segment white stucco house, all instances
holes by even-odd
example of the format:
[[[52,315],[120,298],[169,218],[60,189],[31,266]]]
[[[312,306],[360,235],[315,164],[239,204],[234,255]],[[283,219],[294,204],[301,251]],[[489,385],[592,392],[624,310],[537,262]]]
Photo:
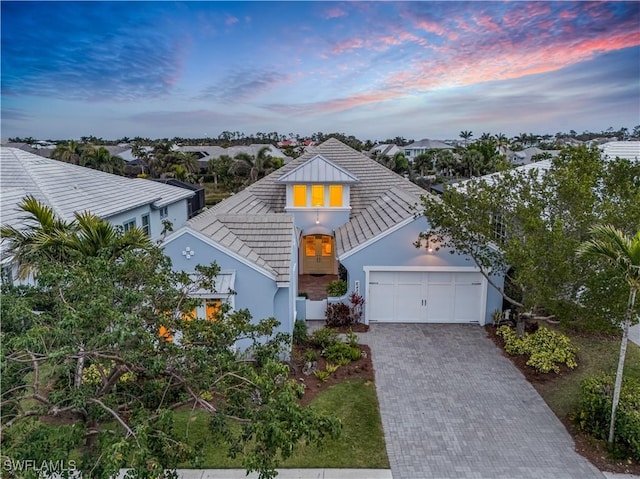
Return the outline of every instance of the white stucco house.
[[[17,148],[1,147],[0,152],[0,221],[2,225],[12,226],[19,229],[25,226],[23,219],[24,213],[17,207],[26,196],[32,196],[44,204],[49,205],[62,220],[72,221],[75,212],[89,211],[114,225],[125,229],[135,226],[142,227],[155,242],[160,239],[164,220],[170,221],[175,229],[182,227],[188,221],[188,202],[195,193],[189,190],[144,179],[128,178],[46,158]],[[2,264],[5,272],[15,278],[15,268],[11,263],[11,258],[2,253]]]
[[[364,322],[421,322],[486,324],[491,321],[491,312],[501,307],[501,297],[487,282],[471,259],[445,250],[433,251],[413,246],[419,233],[429,229],[426,219],[419,214],[422,196],[430,193],[335,139],[330,139],[271,174],[192,219],[165,239],[163,246],[175,269],[193,273],[196,264],[209,264],[214,261],[222,268],[214,291],[200,294],[207,301],[232,301],[232,308],[247,308],[256,319],[275,317],[281,322],[281,330],[291,334],[295,318],[305,318],[304,303],[297,300],[299,275],[337,274],[340,263],[347,270],[349,292],[359,292],[365,299]],[[206,306],[205,300],[197,316],[204,317]],[[235,293],[231,299],[225,294],[230,287]]]

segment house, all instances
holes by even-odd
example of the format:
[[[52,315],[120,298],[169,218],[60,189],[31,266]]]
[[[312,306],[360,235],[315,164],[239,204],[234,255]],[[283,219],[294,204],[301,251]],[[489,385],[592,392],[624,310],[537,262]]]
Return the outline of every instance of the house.
[[[249,309],[255,318],[275,317],[280,321],[282,331],[291,333],[295,319],[307,317],[303,302],[297,300],[299,278],[338,274],[340,264],[346,270],[349,291],[362,295],[365,300],[364,322],[432,322],[485,324],[491,320],[491,312],[501,306],[501,298],[488,284],[471,259],[442,249],[438,251],[413,246],[421,232],[429,229],[425,218],[419,215],[421,196],[429,193],[366,156],[335,139],[329,139],[283,167],[192,219],[162,242],[176,269],[191,273],[197,264],[208,264],[214,261],[221,267],[220,283],[234,290],[233,307]],[[209,293],[209,300],[224,296],[226,289],[217,287]]]
[[[555,157],[560,153],[560,150],[543,150],[537,147],[529,147],[519,151],[507,151],[507,158],[512,165],[519,166],[526,165],[542,158],[542,156]]]
[[[249,145],[243,145],[233,146],[226,148],[213,145],[206,145],[202,146],[192,145],[179,146],[176,150],[193,154],[198,161],[202,170],[206,170],[208,166],[208,162],[212,159],[216,159],[223,155],[226,155],[232,158],[241,153],[246,153],[256,158],[263,148],[267,148],[267,152],[270,157],[282,159],[285,164],[289,162],[291,158],[279,149],[270,144],[253,144]]]
[[[133,226],[142,227],[153,240],[159,240],[162,234],[164,220],[168,220],[176,230],[188,221],[188,203],[195,193],[190,190],[139,178],[128,178],[47,158],[17,148],[1,147],[0,152],[0,220],[2,224],[19,228],[23,227],[23,212],[16,207],[28,195],[51,207],[61,219],[71,221],[75,212],[89,211],[114,225],[127,229]],[[12,259],[3,255],[2,262],[7,267]]]
[[[640,160],[640,141],[610,141],[599,146],[604,159],[613,159],[617,158],[626,159],[630,161],[636,161]]]
[[[424,139],[417,141],[403,147],[403,151],[404,151],[407,158],[412,161],[418,156],[425,153],[430,150],[439,149],[446,149],[454,151],[455,147],[443,142],[438,140]]]
[[[394,144],[378,144],[369,150],[369,156],[372,158],[383,156],[390,157],[390,158],[394,157],[398,153],[404,153],[403,149]]]

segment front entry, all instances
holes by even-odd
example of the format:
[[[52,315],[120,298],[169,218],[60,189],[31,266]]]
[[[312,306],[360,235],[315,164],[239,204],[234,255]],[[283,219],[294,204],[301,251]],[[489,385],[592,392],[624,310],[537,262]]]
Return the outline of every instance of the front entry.
[[[335,268],[334,237],[327,235],[308,235],[303,238],[303,274],[334,274]]]

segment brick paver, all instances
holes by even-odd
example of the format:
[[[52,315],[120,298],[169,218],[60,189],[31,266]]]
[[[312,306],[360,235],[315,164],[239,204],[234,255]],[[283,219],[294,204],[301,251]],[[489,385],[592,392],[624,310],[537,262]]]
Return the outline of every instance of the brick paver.
[[[576,452],[572,438],[536,391],[487,337],[483,329],[475,325],[373,324],[362,340],[371,347],[386,443],[394,479],[467,479],[603,479],[603,474]]]

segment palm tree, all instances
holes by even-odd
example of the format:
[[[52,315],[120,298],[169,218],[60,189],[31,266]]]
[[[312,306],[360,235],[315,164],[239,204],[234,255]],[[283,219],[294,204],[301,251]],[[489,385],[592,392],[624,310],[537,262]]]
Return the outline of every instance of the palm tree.
[[[578,256],[590,256],[603,258],[613,265],[616,270],[624,275],[630,289],[626,312],[622,326],[623,332],[615,381],[608,441],[612,445],[614,437],[616,411],[620,396],[629,330],[631,324],[635,303],[636,294],[640,288],[640,230],[632,237],[628,237],[620,230],[610,225],[601,225],[592,229],[593,239],[585,242],[578,249]]]
[[[90,146],[85,154],[85,158],[89,167],[109,173],[123,174],[124,169],[124,160],[111,154],[105,147],[94,148]]]
[[[23,218],[28,228],[20,229],[4,225],[0,230],[0,234],[7,243],[7,251],[18,266],[19,277],[23,278],[36,269],[39,262],[55,262],[67,264],[79,257],[96,256],[102,253],[107,253],[109,258],[114,259],[124,250],[142,248],[150,246],[150,240],[141,228],[133,228],[120,234],[113,225],[88,212],[75,213],[73,221],[66,221],[58,217],[51,207],[43,204],[31,196],[27,196],[17,207],[28,214]]]
[[[473,133],[470,131],[464,130],[460,132],[459,136],[464,139],[465,146],[469,145],[468,144],[469,139],[473,136]]]
[[[51,157],[60,161],[84,166],[82,159],[82,153],[83,153],[81,145],[77,142],[73,140],[71,140],[65,144],[58,144],[52,153]]]

